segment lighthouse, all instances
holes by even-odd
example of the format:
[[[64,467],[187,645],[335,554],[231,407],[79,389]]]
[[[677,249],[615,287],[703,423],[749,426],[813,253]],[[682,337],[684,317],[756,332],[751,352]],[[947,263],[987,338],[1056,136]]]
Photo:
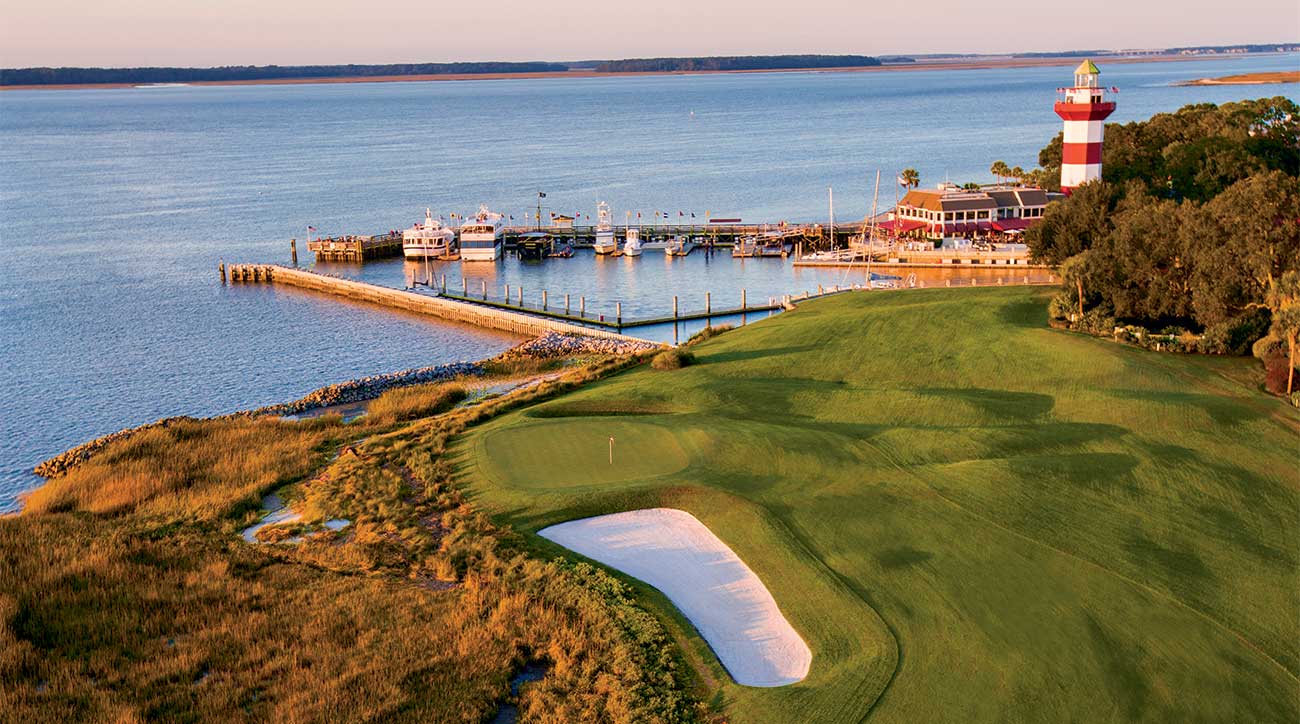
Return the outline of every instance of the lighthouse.
[[[1099,85],[1099,70],[1091,60],[1085,60],[1074,71],[1074,87],[1057,89],[1062,98],[1055,103],[1055,111],[1064,121],[1064,133],[1062,153],[1061,190],[1068,194],[1075,188],[1089,181],[1101,178],[1102,146],[1105,119],[1114,111],[1116,103],[1105,98],[1107,90]],[[1110,88],[1111,93],[1117,92],[1118,88]]]

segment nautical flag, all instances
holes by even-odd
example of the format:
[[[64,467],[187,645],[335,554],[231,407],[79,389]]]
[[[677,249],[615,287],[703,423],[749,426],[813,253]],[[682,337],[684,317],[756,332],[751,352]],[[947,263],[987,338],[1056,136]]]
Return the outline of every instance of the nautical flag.
[[[310,224],[307,228],[309,232],[315,232],[316,230],[317,229],[313,226],[310,226]]]
[[[901,175],[897,177],[897,184],[904,186],[908,186],[909,182]]]
[[[546,198],[547,194],[544,192],[540,192],[539,190],[538,194],[538,198]]]
[[[691,218],[696,218],[696,215],[693,211],[691,214]]]
[[[685,213],[679,210],[679,217],[683,217]]]

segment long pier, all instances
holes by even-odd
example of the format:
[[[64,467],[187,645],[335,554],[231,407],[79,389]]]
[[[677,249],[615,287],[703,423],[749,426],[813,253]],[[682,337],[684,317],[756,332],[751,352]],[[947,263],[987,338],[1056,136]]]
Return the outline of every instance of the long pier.
[[[552,332],[583,335],[616,340],[645,342],[608,329],[578,325],[558,319],[456,300],[439,296],[431,296],[277,265],[259,264],[222,264],[221,271],[223,281],[227,274],[232,282],[261,282],[287,285],[370,303],[504,331],[531,336]]]

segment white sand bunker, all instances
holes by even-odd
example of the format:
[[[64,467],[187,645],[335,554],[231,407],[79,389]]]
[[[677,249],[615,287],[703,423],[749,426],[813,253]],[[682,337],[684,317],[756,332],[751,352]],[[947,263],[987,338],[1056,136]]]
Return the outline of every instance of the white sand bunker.
[[[769,591],[737,555],[691,514],[676,509],[654,508],[595,517],[554,525],[539,531],[540,536],[641,580],[663,592],[696,627],[734,679],[743,686],[774,687],[798,682],[807,676],[812,656],[809,647],[783,616]]]

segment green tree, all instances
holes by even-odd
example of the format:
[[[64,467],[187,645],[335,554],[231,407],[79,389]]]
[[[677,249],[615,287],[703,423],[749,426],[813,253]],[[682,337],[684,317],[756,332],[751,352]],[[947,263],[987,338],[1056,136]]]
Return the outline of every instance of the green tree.
[[[1091,248],[1095,243],[1106,238],[1112,231],[1111,213],[1114,208],[1118,192],[1115,187],[1102,181],[1093,181],[1080,186],[1066,199],[1048,206],[1041,222],[1029,228],[1025,233],[1025,240],[1033,258],[1041,263],[1058,266],[1070,257]]]
[[[1278,279],[1288,271],[1300,269],[1300,183],[1279,170],[1251,176],[1236,183],[1201,207],[1200,214],[1189,214],[1180,228],[1194,271],[1192,279],[1194,305],[1197,321],[1207,326],[1233,318],[1248,307],[1262,305],[1273,292]]]
[[[1015,166],[1009,170],[1008,175],[1010,178],[1015,179],[1018,183],[1023,182],[1027,175],[1023,168],[1019,166]]]
[[[1289,397],[1294,390],[1297,338],[1300,334],[1300,271],[1287,271],[1278,281],[1269,296],[1268,303],[1273,312],[1271,334],[1286,341],[1288,348],[1288,372],[1286,393]]]

